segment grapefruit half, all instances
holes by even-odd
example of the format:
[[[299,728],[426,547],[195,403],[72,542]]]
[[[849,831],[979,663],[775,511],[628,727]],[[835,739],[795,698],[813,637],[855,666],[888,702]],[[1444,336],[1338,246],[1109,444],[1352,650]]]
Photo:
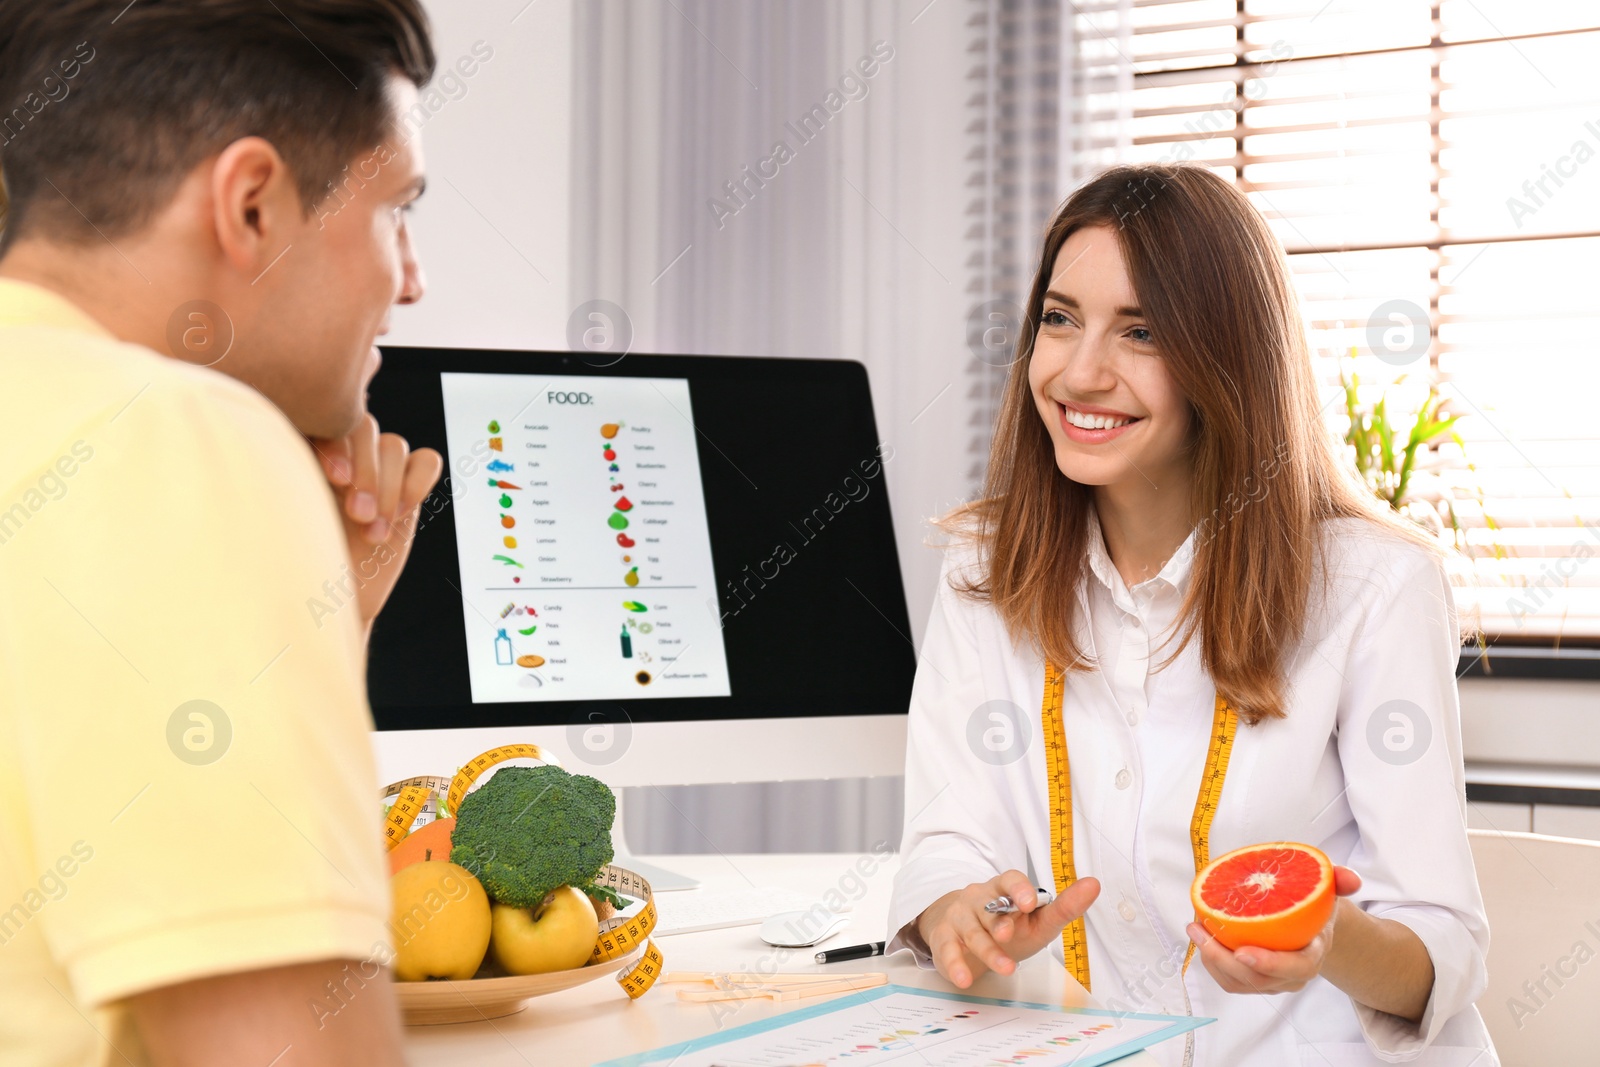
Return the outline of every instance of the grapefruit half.
[[[1196,877],[1190,890],[1198,921],[1222,944],[1233,950],[1248,945],[1279,951],[1298,951],[1305,948],[1325,926],[1333,912],[1336,901],[1333,867],[1327,856],[1315,847],[1293,842],[1271,842],[1233,850],[1211,861]]]

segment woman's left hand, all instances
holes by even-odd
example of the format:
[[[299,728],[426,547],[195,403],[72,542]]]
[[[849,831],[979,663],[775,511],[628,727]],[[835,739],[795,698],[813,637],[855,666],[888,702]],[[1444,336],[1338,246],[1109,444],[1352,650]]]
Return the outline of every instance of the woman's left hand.
[[[1186,931],[1197,947],[1197,954],[1207,970],[1225,992],[1240,994],[1272,994],[1297,991],[1319,975],[1332,944],[1336,925],[1342,909],[1352,906],[1340,901],[1323,929],[1306,948],[1295,952],[1277,951],[1248,946],[1233,951],[1215,940],[1198,921],[1190,923]],[[1334,866],[1335,890],[1340,898],[1356,892],[1362,884],[1359,875],[1349,868]]]

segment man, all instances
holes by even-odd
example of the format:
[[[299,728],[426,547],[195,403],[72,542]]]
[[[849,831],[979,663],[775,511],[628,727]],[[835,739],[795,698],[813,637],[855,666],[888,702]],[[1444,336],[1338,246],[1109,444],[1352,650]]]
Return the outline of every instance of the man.
[[[365,638],[406,557],[418,506],[440,475],[440,456],[379,432],[363,401],[392,304],[417,301],[424,287],[404,215],[423,187],[421,146],[400,121],[435,67],[427,20],[416,0],[0,0],[0,160],[9,199],[0,262],[0,1065],[81,1065],[105,1063],[308,1065],[401,1062],[399,1019],[386,973],[388,904],[365,690]],[[329,585],[344,591],[332,617],[306,609]]]

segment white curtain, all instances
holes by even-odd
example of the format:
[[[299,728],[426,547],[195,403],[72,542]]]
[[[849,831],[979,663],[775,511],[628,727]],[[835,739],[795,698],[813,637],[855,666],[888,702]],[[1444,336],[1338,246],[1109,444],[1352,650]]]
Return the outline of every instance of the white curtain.
[[[591,0],[575,10],[569,277],[574,343],[590,327],[629,336],[631,352],[852,358],[867,365],[880,437],[896,450],[886,472],[913,629],[906,639],[919,645],[939,570],[924,521],[970,497],[981,485],[996,394],[1016,335],[990,305],[1018,302],[1031,273],[1044,220],[1062,192],[1057,145],[1068,125],[1059,106],[1063,73],[1060,0],[883,0],[767,0],[760,2]],[[898,780],[716,787],[634,795],[628,801],[630,843],[636,851],[862,848],[900,833]],[[782,397],[770,397],[774,429],[783,430]]]

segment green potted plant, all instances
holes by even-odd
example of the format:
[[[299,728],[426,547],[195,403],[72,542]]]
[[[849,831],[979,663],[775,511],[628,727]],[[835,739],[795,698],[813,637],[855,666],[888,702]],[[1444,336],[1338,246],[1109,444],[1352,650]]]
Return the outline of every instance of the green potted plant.
[[[1373,494],[1392,509],[1442,538],[1447,527],[1454,548],[1466,550],[1466,535],[1456,510],[1458,487],[1442,476],[1451,468],[1475,469],[1467,456],[1465,443],[1455,428],[1462,415],[1450,410],[1448,399],[1440,392],[1437,382],[1430,382],[1420,401],[1407,405],[1401,395],[1406,389],[1406,376],[1399,377],[1373,400],[1363,400],[1360,379],[1353,366],[1355,351],[1352,347],[1350,365],[1341,365],[1339,373],[1347,420],[1344,441],[1359,476]],[[1488,529],[1499,529],[1484,506],[1480,489],[1474,495]],[[1460,451],[1454,455],[1442,449],[1444,444],[1454,444]],[[1497,540],[1493,547],[1497,558],[1504,554]]]
[[[1461,485],[1445,476],[1452,469],[1475,470],[1456,426],[1462,414],[1450,410],[1450,400],[1441,393],[1437,380],[1431,380],[1418,401],[1418,386],[1402,375],[1372,398],[1363,399],[1360,379],[1354,368],[1356,348],[1352,348],[1350,360],[1341,363],[1339,372],[1347,420],[1344,442],[1358,475],[1373,494],[1393,510],[1454,547],[1449,568],[1457,585],[1473,582],[1473,551],[1456,506],[1463,501]],[[1499,527],[1487,509],[1481,487],[1467,491],[1491,536],[1490,548],[1496,560],[1508,556],[1498,536]],[[1474,619],[1469,628],[1480,650],[1486,646],[1481,628]]]

